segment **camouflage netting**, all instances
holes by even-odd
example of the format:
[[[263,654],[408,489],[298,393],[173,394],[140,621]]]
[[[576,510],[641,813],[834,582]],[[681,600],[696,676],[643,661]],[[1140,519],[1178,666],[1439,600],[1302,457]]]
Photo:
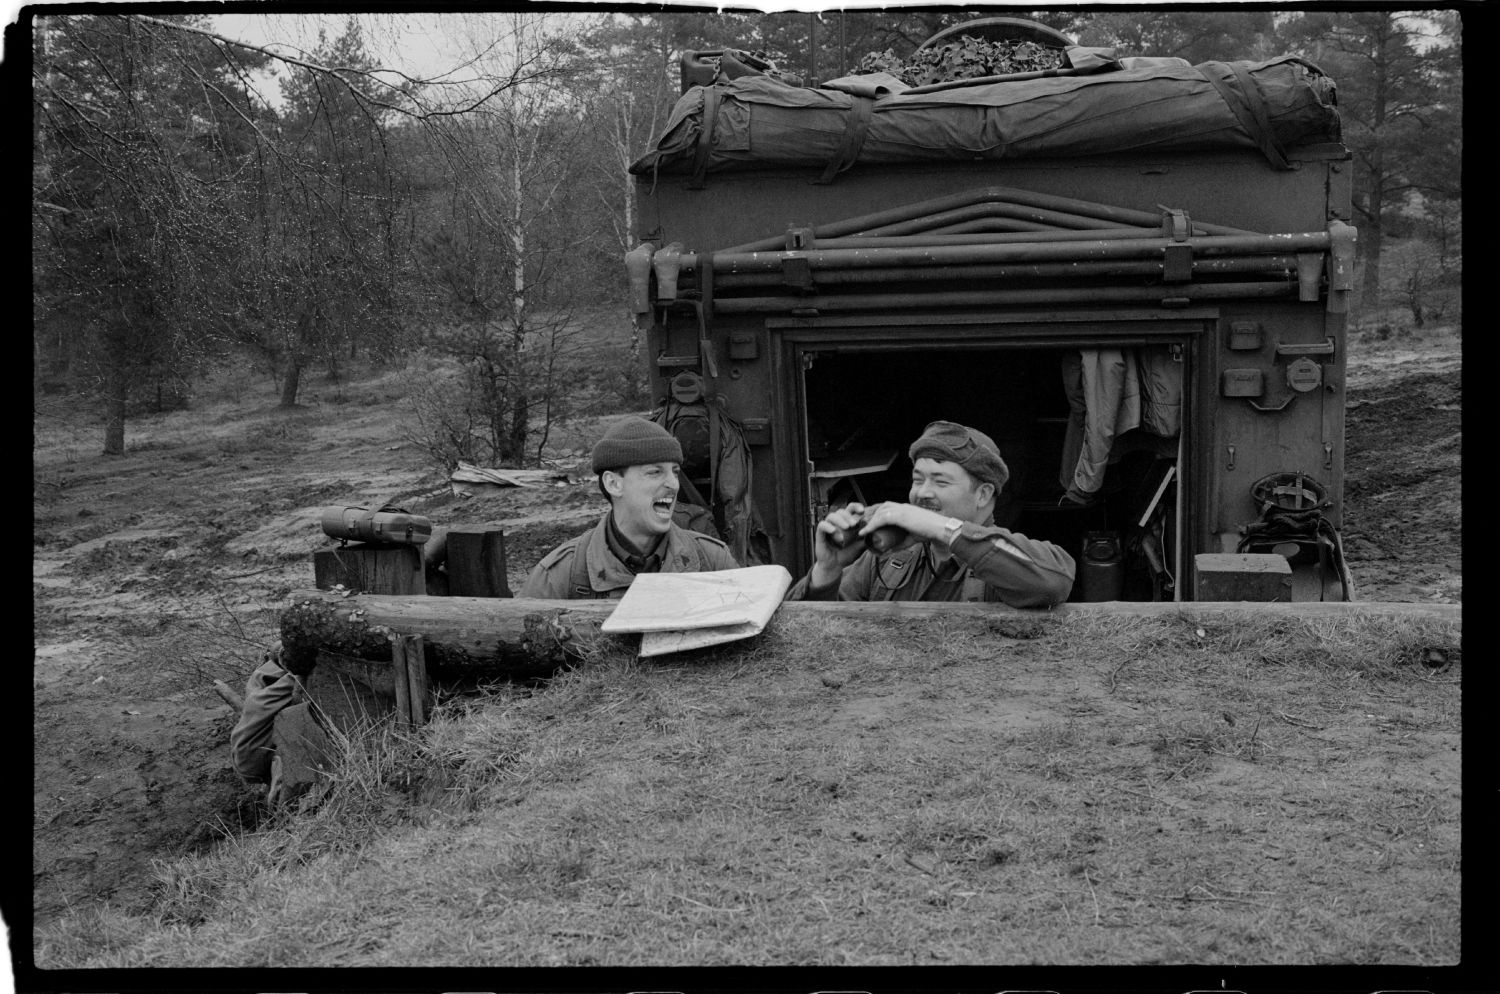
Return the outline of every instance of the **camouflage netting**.
[[[990,41],[963,34],[957,41],[927,49],[920,49],[903,61],[890,50],[866,55],[852,71],[856,75],[887,73],[913,87],[958,80],[1057,69],[1067,65],[1063,50],[1027,41]]]

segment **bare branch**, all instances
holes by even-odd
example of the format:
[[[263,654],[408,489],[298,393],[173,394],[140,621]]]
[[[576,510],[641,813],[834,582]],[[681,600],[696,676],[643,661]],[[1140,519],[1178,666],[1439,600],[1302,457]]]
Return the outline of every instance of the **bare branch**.
[[[400,70],[385,68],[370,70],[345,66],[327,66],[278,52],[266,47],[236,40],[204,28],[174,23],[143,15],[131,15],[136,19],[175,31],[189,32],[209,38],[221,44],[258,52],[284,64],[295,66],[337,81],[359,102],[420,120],[467,114],[484,105],[495,96],[523,83],[558,74],[559,70],[540,68],[533,72],[526,72],[524,63],[515,67],[509,77],[497,81],[490,90],[457,107],[443,108],[424,106],[413,93],[384,79],[383,75],[394,75],[410,86],[444,85],[451,86],[464,85],[454,81],[436,81],[411,76]],[[346,76],[365,79],[400,93],[415,103],[417,109],[377,99],[353,85]]]

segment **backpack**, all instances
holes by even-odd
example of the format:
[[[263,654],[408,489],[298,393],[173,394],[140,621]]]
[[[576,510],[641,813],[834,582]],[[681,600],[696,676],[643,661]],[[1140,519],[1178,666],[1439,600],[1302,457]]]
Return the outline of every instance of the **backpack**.
[[[683,490],[689,494],[688,502],[706,508],[714,530],[678,520],[678,524],[726,541],[737,561],[745,566],[770,562],[769,540],[751,497],[752,460],[741,426],[723,410],[723,396],[707,398],[701,375],[687,370],[673,378],[670,392],[648,418],[667,429],[683,445]],[[695,481],[707,483],[703,492],[691,486]]]
[[[675,401],[670,401],[653,413],[652,420],[657,422],[674,436],[682,447],[683,455],[682,469],[683,475],[691,479],[703,480],[709,478],[712,472],[712,443],[711,428],[707,406],[702,400],[686,404]]]

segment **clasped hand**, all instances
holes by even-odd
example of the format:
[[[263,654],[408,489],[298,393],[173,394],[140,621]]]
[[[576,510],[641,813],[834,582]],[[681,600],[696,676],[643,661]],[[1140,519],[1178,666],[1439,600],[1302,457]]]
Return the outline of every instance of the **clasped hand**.
[[[852,542],[841,549],[834,544],[833,536],[846,529],[856,529],[856,534],[862,537],[882,527],[893,525],[905,530],[909,535],[908,545],[915,541],[942,540],[944,536],[943,527],[948,518],[938,512],[909,503],[887,502],[867,506],[858,502],[852,502],[831,512],[818,524],[815,534],[815,559],[811,581],[814,586],[823,587],[835,581],[843,569],[865,551],[864,542]]]

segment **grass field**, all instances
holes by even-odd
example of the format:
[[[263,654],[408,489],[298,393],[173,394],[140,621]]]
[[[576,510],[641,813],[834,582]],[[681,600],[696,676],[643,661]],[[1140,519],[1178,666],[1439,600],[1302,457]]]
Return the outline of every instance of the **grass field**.
[[[158,864],[158,902],[148,915],[92,910],[38,935],[38,962],[79,967],[497,966],[1456,963],[1460,953],[1459,645],[1457,627],[1440,621],[1367,617],[1195,624],[1175,618],[931,618],[880,622],[795,616],[754,640],[654,663],[634,660],[629,643],[615,639],[541,691],[507,687],[450,698],[430,725],[411,737],[383,728],[355,736],[339,778],[299,814],[226,842],[212,855]]]

